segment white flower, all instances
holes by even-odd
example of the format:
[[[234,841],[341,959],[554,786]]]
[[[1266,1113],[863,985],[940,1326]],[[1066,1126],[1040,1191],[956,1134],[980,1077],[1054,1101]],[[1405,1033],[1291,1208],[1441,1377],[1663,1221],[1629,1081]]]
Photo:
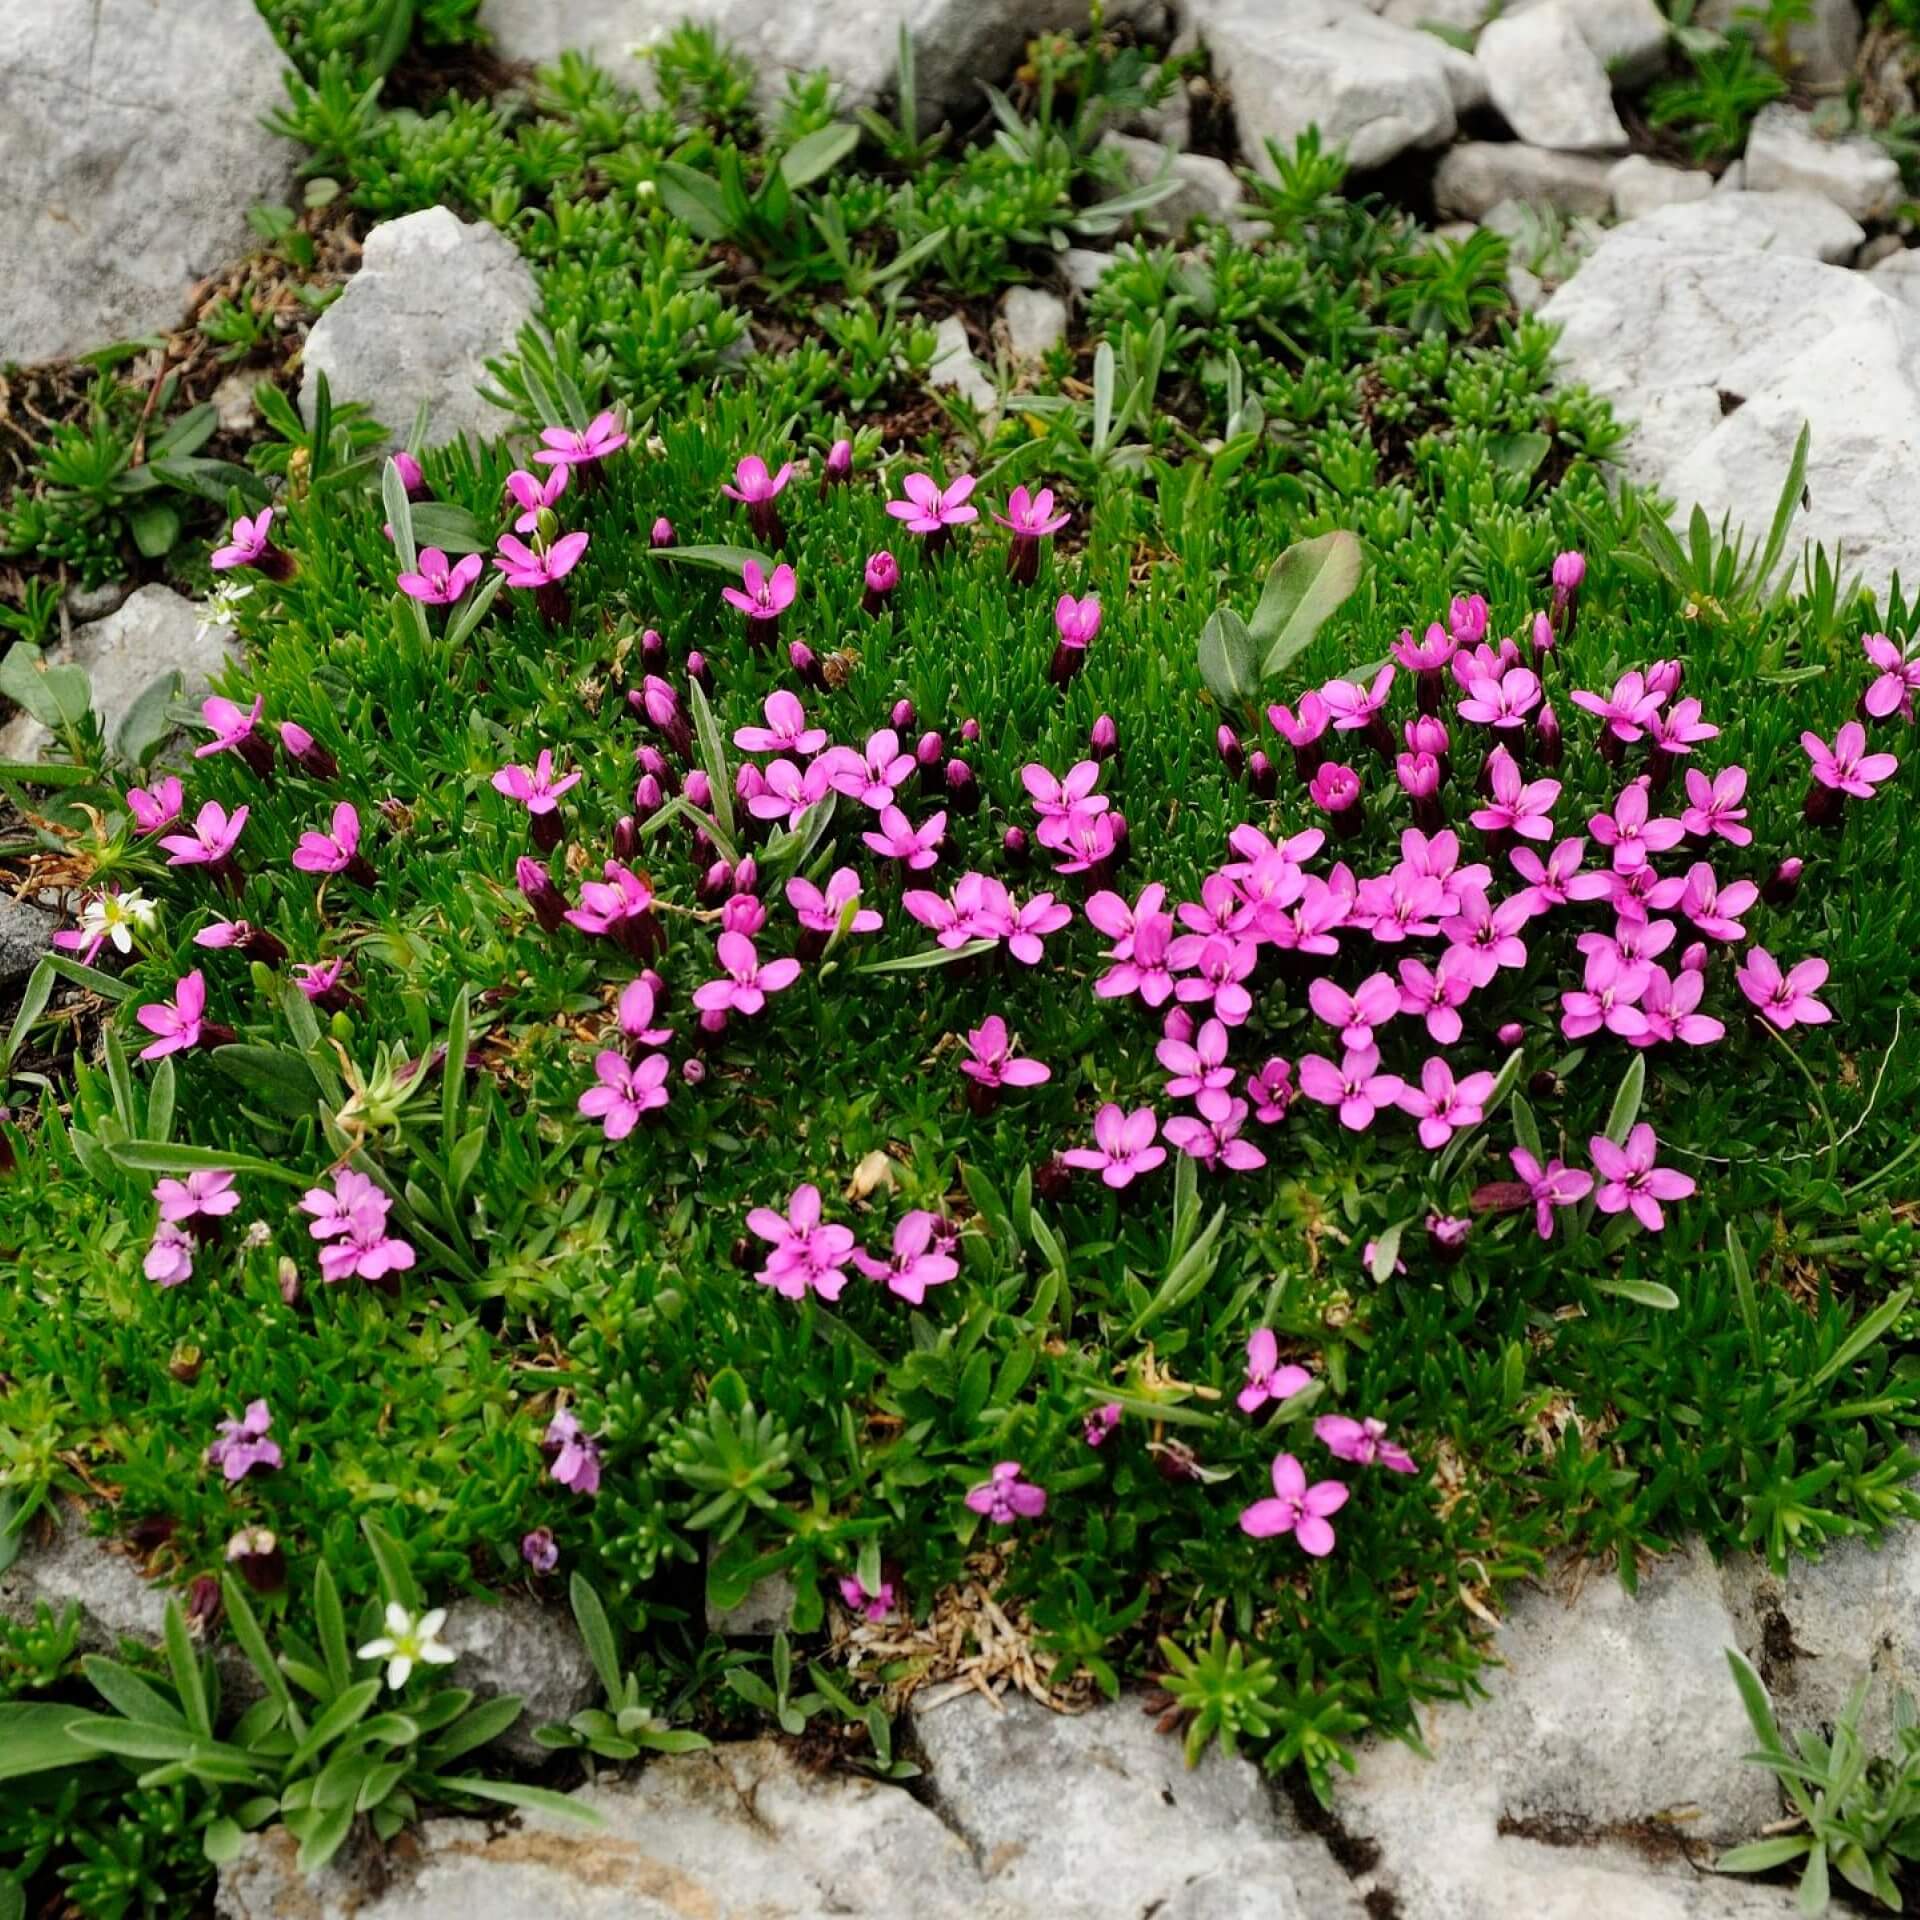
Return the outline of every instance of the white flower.
[[[231,630],[236,624],[239,610],[238,603],[251,595],[254,587],[229,580],[215,590],[201,605],[201,618],[195,630],[195,642],[203,642],[210,632]]]
[[[156,908],[137,888],[123,892],[98,894],[84,902],[79,917],[80,930],[89,940],[105,938],[122,954],[130,953],[134,932],[144,934],[154,927]]]
[[[391,1602],[385,1610],[386,1634],[358,1648],[359,1658],[387,1661],[386,1680],[390,1689],[397,1691],[404,1687],[416,1664],[443,1665],[452,1663],[458,1655],[437,1638],[446,1621],[446,1609],[432,1609],[416,1620],[403,1605]]]

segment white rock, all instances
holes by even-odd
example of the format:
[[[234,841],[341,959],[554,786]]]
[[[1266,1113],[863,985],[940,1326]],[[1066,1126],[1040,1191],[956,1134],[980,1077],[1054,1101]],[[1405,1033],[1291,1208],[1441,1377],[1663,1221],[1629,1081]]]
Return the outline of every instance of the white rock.
[[[1680,250],[1700,252],[1765,250],[1780,254],[1797,254],[1836,264],[1850,259],[1865,235],[1857,223],[1824,198],[1797,192],[1762,193],[1733,189],[1687,203],[1670,204],[1632,223],[1635,237],[1646,242],[1658,241]]]
[[[900,26],[911,27],[923,121],[931,126],[944,114],[976,115],[986,104],[981,82],[1004,83],[1031,37],[1087,25],[1086,0],[778,0],[497,0],[483,0],[479,19],[506,58],[546,62],[569,50],[586,51],[628,85],[645,88],[651,75],[634,57],[686,19],[711,28],[753,64],[763,101],[778,100],[788,76],[825,67],[839,85],[842,108],[874,104],[895,85]],[[1163,0],[1119,0],[1105,9],[1108,22],[1134,21],[1156,29],[1164,23]]]
[[[300,402],[303,414],[311,420],[319,374],[326,373],[334,402],[362,401],[396,444],[408,437],[419,405],[428,406],[426,443],[437,445],[466,434],[485,439],[504,431],[508,417],[481,399],[477,387],[486,378],[485,361],[512,351],[518,331],[536,311],[537,295],[531,272],[513,244],[486,223],[465,224],[445,207],[433,207],[378,226],[367,235],[360,271],[314,325],[304,349]]]
[[[1386,5],[1377,8],[1383,19],[1408,28],[1431,31],[1436,28],[1469,36],[1477,34],[1494,9],[1494,0],[1386,0]]]
[[[1566,0],[1543,0],[1523,13],[1497,17],[1482,31],[1476,51],[1493,103],[1521,139],[1540,146],[1577,152],[1623,149],[1628,139],[1613,105],[1606,70],[1580,30]]]
[[[1065,1920],[1112,1920],[1116,1914],[1172,1915],[1191,1920],[1361,1920],[1360,1897],[1321,1845],[1275,1812],[1256,1769],[1214,1751],[1194,1771],[1185,1767],[1179,1739],[1160,1735],[1134,1699],[1075,1718],[1054,1714],[1015,1695],[998,1708],[975,1694],[913,1715],[944,1816],[969,1842],[982,1864],[995,1911]]]
[[[1774,243],[1764,226],[1736,219],[1706,243],[1688,245],[1650,229],[1746,202],[1780,202],[1789,195],[1735,195],[1663,210],[1611,234],[1546,307],[1542,316],[1558,328],[1561,372],[1611,400],[1624,418],[1638,423],[1623,452],[1625,471],[1674,499],[1683,515],[1697,499],[1716,525],[1723,514],[1763,539],[1802,421],[1812,424],[1806,507],[1795,524],[1795,538],[1845,546],[1845,566],[1878,592],[1896,568],[1906,580],[1920,577],[1920,321],[1881,288],[1882,275],[1850,273]]]
[[[1873,282],[1911,308],[1920,309],[1920,249],[1903,249],[1876,262],[1872,269]]]
[[[998,406],[998,394],[994,383],[973,355],[964,320],[955,313],[941,321],[936,331],[936,352],[926,379],[931,387],[955,392],[986,415],[996,413]]]
[[[1657,74],[1663,66],[1670,29],[1667,19],[1652,0],[1561,0],[1610,78],[1617,84],[1635,85]],[[1519,13],[1546,0],[1522,0],[1501,10],[1505,13]]]
[[[1744,159],[1737,157],[1725,167],[1714,186],[1715,193],[1731,193],[1743,191],[1746,185]]]
[[[1861,13],[1852,0],[1811,0],[1811,18],[1788,29],[1788,48],[1797,80],[1816,86],[1836,86],[1850,77],[1861,44]],[[1747,0],[1701,0],[1693,15],[1695,25],[1724,33],[1734,25],[1736,14]]]
[[[1477,218],[1507,198],[1543,204],[1561,212],[1603,214],[1612,208],[1608,162],[1588,156],[1558,152],[1515,142],[1466,142],[1448,149],[1434,173],[1433,188],[1436,206],[1443,212]]]
[[[169,331],[180,323],[191,284],[254,245],[245,217],[250,203],[289,198],[298,154],[260,125],[261,116],[284,101],[279,75],[285,62],[251,0],[192,0],[192,4],[157,5],[149,0],[6,0],[0,7],[0,286],[6,289],[0,320],[0,361],[32,362],[78,353],[127,336]]]
[[[1145,219],[1182,233],[1194,218],[1227,219],[1241,204],[1240,183],[1229,166],[1210,156],[1174,152],[1152,141],[1109,131],[1098,145],[1122,158],[1134,182],[1143,185],[1157,180],[1166,167],[1177,184],[1174,192],[1146,211]]]
[[[1615,213],[1620,220],[1634,220],[1665,206],[1706,198],[1713,192],[1713,178],[1703,171],[1685,169],[1656,162],[1643,155],[1634,154],[1615,163],[1607,174]]]
[[[1042,358],[1065,338],[1068,326],[1067,304],[1057,295],[1040,288],[1014,287],[1002,299],[1000,317],[1009,353],[1016,362],[1029,362]]]
[[[1103,251],[1071,246],[1058,255],[1059,266],[1068,283],[1083,297],[1091,295],[1114,260],[1114,255]]]
[[[236,371],[223,377],[210,396],[219,429],[226,432],[244,432],[250,427],[255,417],[254,390],[256,382],[252,376],[242,371]]]
[[[1523,314],[1535,312],[1548,298],[1547,287],[1539,275],[1520,263],[1510,262],[1506,270],[1506,284],[1511,298],[1517,310]]]
[[[237,655],[224,631],[204,626],[200,606],[163,586],[149,585],[134,592],[114,614],[75,629],[70,643],[49,647],[47,665],[77,664],[89,672],[95,710],[109,741],[143,692],[164,675],[176,675],[177,698],[195,703],[206,695],[210,683]],[[34,760],[51,744],[51,734],[27,714],[18,713],[0,729],[0,759]]]
[[[1266,140],[1288,150],[1310,125],[1317,125],[1328,145],[1342,145],[1355,169],[1379,167],[1407,148],[1440,145],[1453,138],[1457,114],[1484,99],[1484,80],[1474,60],[1434,36],[1379,19],[1340,0],[1199,0],[1194,15],[1217,77],[1231,92],[1244,150],[1252,162],[1267,171]]]
[[[1874,140],[1861,134],[1828,139],[1816,131],[1813,114],[1779,103],[1764,108],[1752,124],[1745,152],[1746,187],[1756,191],[1799,190],[1823,196],[1859,222],[1889,215],[1903,197],[1901,172],[1893,157]]]

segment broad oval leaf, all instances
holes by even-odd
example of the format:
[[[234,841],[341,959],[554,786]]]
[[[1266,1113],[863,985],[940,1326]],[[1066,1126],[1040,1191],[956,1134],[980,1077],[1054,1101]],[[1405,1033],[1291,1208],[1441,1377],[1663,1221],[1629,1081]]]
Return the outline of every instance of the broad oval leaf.
[[[1221,706],[1239,709],[1251,706],[1257,693],[1259,678],[1256,642],[1246,623],[1231,608],[1221,607],[1208,619],[1201,631],[1198,646],[1198,663],[1203,680]]]
[[[1364,551],[1356,535],[1342,529],[1288,547],[1270,570],[1251,623],[1252,637],[1267,650],[1260,670],[1264,679],[1278,674],[1310,644],[1326,621],[1355,592],[1364,571]]]

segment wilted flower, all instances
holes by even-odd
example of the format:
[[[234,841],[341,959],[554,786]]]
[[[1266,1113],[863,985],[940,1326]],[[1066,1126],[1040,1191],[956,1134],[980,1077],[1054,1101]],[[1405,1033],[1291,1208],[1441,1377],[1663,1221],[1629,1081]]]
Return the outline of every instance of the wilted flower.
[[[237,1483],[253,1472],[278,1469],[284,1464],[281,1449],[270,1436],[272,1417],[266,1399],[257,1398],[248,1404],[241,1419],[225,1418],[219,1422],[217,1439],[207,1448],[206,1462],[220,1467],[228,1483]]]
[[[572,1411],[563,1408],[552,1416],[542,1442],[542,1450],[550,1456],[549,1477],[574,1492],[588,1497],[597,1494],[601,1483],[602,1463],[597,1439],[586,1434],[578,1418]]]
[[[1355,1464],[1380,1466],[1399,1473],[1413,1473],[1418,1469],[1412,1457],[1404,1448],[1385,1439],[1387,1429],[1383,1422],[1374,1418],[1357,1420],[1341,1415],[1323,1415],[1314,1422],[1314,1434],[1336,1457]]]

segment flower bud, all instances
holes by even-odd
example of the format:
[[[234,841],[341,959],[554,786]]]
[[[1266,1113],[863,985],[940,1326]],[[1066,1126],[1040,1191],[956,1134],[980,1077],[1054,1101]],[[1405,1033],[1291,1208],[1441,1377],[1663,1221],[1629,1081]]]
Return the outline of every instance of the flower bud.
[[[665,663],[667,656],[667,647],[664,637],[657,629],[645,628],[640,637],[640,651],[643,664],[651,671],[656,671]]]
[[[671,547],[676,543],[675,531],[670,521],[662,516],[655,519],[650,532],[650,545],[655,550]]]
[[[1111,715],[1103,712],[1096,719],[1090,731],[1089,746],[1091,756],[1098,762],[1104,762],[1117,750],[1118,742],[1117,726]]]
[[[1270,800],[1276,796],[1278,784],[1278,769],[1265,751],[1257,748],[1247,756],[1247,775],[1250,786],[1257,797]]]
[[[329,781],[338,775],[338,766],[334,756],[317,742],[309,731],[292,721],[281,723],[279,731],[283,751],[288,759],[301,771],[318,780]]]
[[[900,575],[898,564],[891,553],[883,550],[870,556],[865,565],[862,609],[870,616],[877,616],[883,609],[887,599],[898,585]]]
[[[1445,1265],[1456,1263],[1464,1254],[1471,1231],[1471,1222],[1469,1218],[1429,1213],[1425,1222],[1429,1251],[1437,1263]]]
[[[915,745],[914,756],[925,780],[936,784],[945,758],[945,742],[938,730],[929,730],[922,733]]]
[[[1645,684],[1649,693],[1659,693],[1669,701],[1678,695],[1684,679],[1684,662],[1678,659],[1664,659],[1651,663],[1645,673]]]
[[[1709,950],[1705,943],[1697,941],[1690,944],[1682,953],[1680,963],[1682,970],[1692,973],[1704,973],[1708,964]]]
[[[690,1056],[682,1063],[681,1076],[685,1085],[698,1086],[707,1078],[707,1068],[699,1058]]]
[[[563,924],[568,902],[556,886],[543,865],[529,856],[521,856],[516,864],[516,882],[543,930],[550,934],[558,931]]]
[[[733,867],[725,860],[717,860],[708,866],[698,881],[696,889],[699,897],[705,904],[716,904],[726,899],[733,892]]]
[[[789,643],[789,661],[792,671],[806,684],[820,690],[826,690],[825,673],[814,650],[803,641],[796,640]]]
[[[1797,857],[1789,857],[1781,862],[1761,888],[1761,898],[1769,907],[1782,908],[1792,903],[1798,891],[1805,862]]]
[[[687,774],[684,784],[684,792],[689,803],[703,811],[709,810],[713,804],[712,786],[708,775],[701,769],[693,769]]]
[[[949,801],[959,813],[967,815],[977,812],[981,799],[980,787],[971,767],[963,758],[955,757],[947,761],[944,772],[945,787]]]
[[[1185,1007],[1177,1004],[1169,1007],[1163,1018],[1162,1029],[1163,1037],[1181,1044],[1190,1044],[1197,1029],[1193,1016]]]
[[[424,474],[419,462],[413,454],[403,449],[391,455],[391,464],[409,500],[419,499],[426,491]]]
[[[904,734],[912,731],[918,722],[914,704],[910,699],[902,698],[895,702],[890,712],[889,724],[896,732]]]
[[[712,694],[713,678],[710,667],[703,653],[696,650],[688,653],[685,669],[689,681],[699,684],[704,692]]]
[[[1502,1024],[1497,1033],[1497,1039],[1500,1044],[1510,1049],[1521,1044],[1525,1035],[1525,1030],[1522,1024],[1516,1021],[1510,1021]]]
[[[1231,726],[1222,723],[1216,727],[1215,743],[1217,751],[1231,778],[1238,779],[1244,771],[1245,757],[1239,738]]]
[[[722,902],[721,923],[722,931],[738,932],[752,938],[765,924],[767,917],[764,905],[751,894],[735,891]]]
[[[636,852],[638,844],[637,822],[633,815],[623,815],[616,821],[612,836],[614,857],[622,863],[630,861]]]
[[[1030,845],[1028,833],[1020,826],[1009,826],[1004,833],[1002,843],[1003,853],[1009,863],[1017,867],[1026,867],[1030,857]]]
[[[536,1574],[551,1573],[558,1564],[559,1552],[551,1530],[540,1526],[521,1537],[520,1550],[523,1561]]]
[[[970,745],[976,744],[980,738],[981,730],[977,719],[969,717],[962,721],[959,731],[959,737],[963,744]]]
[[[853,445],[850,439],[842,438],[834,441],[827,454],[822,471],[822,493],[829,486],[849,482],[853,468]]]

